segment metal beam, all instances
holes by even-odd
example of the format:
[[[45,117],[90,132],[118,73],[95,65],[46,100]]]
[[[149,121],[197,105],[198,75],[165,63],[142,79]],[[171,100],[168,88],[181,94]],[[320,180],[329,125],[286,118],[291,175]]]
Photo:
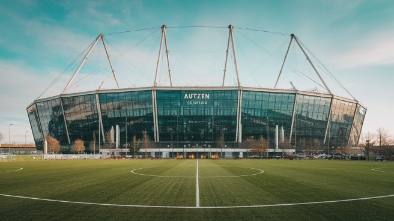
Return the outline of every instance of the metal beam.
[[[99,95],[100,94],[96,93],[96,102],[97,108],[99,119],[99,128],[101,125],[101,131],[103,139],[104,144],[106,142],[105,139],[104,127],[103,126],[102,117],[101,108],[99,100]],[[100,137],[100,134],[99,135]]]
[[[60,96],[59,100],[60,98],[60,102],[62,110],[63,117],[66,131],[68,142],[68,144],[71,144],[69,136],[69,132],[68,130],[66,117],[63,106],[62,98]]]
[[[67,84],[62,93],[63,94],[65,93],[76,76],[79,72],[81,68],[87,59],[92,50],[100,38],[101,38],[102,34],[100,34],[95,40],[93,44],[81,62],[75,73],[74,73],[72,77]]]
[[[166,53],[168,68],[170,83],[171,88],[172,86],[172,77],[170,67],[170,63],[168,51],[168,47],[166,35],[166,25],[163,25],[163,26],[164,40],[166,49]]]
[[[295,98],[293,108],[293,113],[291,125],[290,130],[289,143],[291,143],[293,129],[295,120],[296,120],[296,111],[298,98],[298,94],[296,91]]]
[[[160,43],[160,47],[159,52],[157,63],[156,72],[154,81],[154,85],[156,88],[157,84],[157,79],[159,68],[160,63],[160,59],[162,51],[162,45],[165,34],[164,35],[165,25],[164,25],[160,28],[162,28],[162,35]]]
[[[106,45],[104,41],[104,37],[105,36],[101,35],[101,39],[106,53],[107,57],[108,60],[113,74],[113,76],[115,80],[117,86],[119,89],[119,86],[117,78],[111,62],[109,54],[107,50]]]
[[[327,122],[325,135],[323,143],[325,144],[326,143],[327,135],[328,134],[329,136],[330,131],[329,131],[331,126],[332,114],[332,109],[334,98],[333,94],[331,98],[330,108],[329,110]]]
[[[241,143],[242,141],[242,119],[241,121],[242,113],[242,90],[239,90],[238,92],[238,96],[237,113],[237,118],[236,133],[236,137],[235,142]]]
[[[290,49],[291,44],[294,37],[294,34],[289,35],[291,36],[290,42],[287,49],[284,60],[281,67],[277,80],[274,87],[275,89],[277,85],[281,75],[282,71],[288,55],[288,53]]]
[[[227,64],[228,58],[229,45],[230,45],[231,32],[229,31],[228,41],[226,53],[226,57],[225,61],[224,70],[223,78],[222,87],[224,87],[224,85],[226,73]]]
[[[306,57],[308,61],[311,65],[312,67],[315,71],[318,76],[324,85],[327,91],[331,94],[332,94],[332,93],[321,76],[317,70],[307,54],[304,50],[300,43],[299,42],[297,37],[295,35],[294,38],[297,43],[302,51]]]
[[[232,31],[234,27],[231,25],[229,25],[230,33],[232,44],[233,53],[234,57],[234,64],[236,69],[237,79],[238,87],[240,87],[241,86],[239,78],[238,66],[237,61],[235,48],[233,36],[233,32]]]
[[[158,125],[157,108],[156,94],[156,90],[152,90],[152,110],[154,126],[154,142],[159,142],[159,136]]]

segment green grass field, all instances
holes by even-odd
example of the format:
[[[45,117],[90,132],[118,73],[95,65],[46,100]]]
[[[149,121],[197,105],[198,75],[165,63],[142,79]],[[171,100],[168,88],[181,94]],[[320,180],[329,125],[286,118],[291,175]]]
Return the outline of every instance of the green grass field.
[[[172,160],[98,160],[20,161],[0,162],[0,220],[175,220],[394,220],[394,164],[387,162],[364,162],[324,160]]]

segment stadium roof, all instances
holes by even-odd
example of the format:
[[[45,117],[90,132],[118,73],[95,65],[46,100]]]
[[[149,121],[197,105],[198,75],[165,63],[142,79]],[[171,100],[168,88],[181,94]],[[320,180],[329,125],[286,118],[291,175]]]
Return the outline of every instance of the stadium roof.
[[[303,91],[307,93],[315,93],[333,95],[350,98],[356,100],[351,94],[337,79],[312,53],[294,34],[260,30],[229,25],[228,27],[197,26],[169,27],[164,25],[157,27],[103,34],[99,34],[96,38],[43,92],[37,99],[61,95],[113,90],[127,90],[147,88],[188,88],[207,88],[211,89],[220,88],[238,88],[242,87],[263,90]]]

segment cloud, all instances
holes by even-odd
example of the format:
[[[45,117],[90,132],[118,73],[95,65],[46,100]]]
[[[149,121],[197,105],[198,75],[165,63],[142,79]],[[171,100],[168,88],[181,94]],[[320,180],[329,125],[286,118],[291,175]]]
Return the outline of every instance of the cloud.
[[[380,32],[365,37],[355,43],[348,49],[344,51],[337,53],[338,56],[332,61],[338,66],[346,68],[350,68],[362,66],[383,65],[390,65],[394,64],[394,53],[392,49],[394,48],[394,42],[392,39],[393,33],[384,33]]]

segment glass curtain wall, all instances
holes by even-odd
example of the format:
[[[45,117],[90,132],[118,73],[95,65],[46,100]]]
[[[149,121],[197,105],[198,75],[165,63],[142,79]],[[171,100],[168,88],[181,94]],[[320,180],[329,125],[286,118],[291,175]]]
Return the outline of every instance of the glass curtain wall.
[[[355,115],[351,132],[350,136],[349,145],[356,146],[359,144],[359,140],[361,133],[362,127],[364,120],[366,112],[366,109],[360,105],[358,103]]]
[[[96,94],[90,94],[86,95],[71,97],[62,97],[63,106],[66,118],[67,128],[69,133],[70,141],[70,146],[73,144],[75,140],[80,139],[84,141],[85,145],[85,149],[89,149],[89,142],[98,142],[98,116],[96,100]]]
[[[37,112],[40,126],[42,131],[41,132],[43,136],[49,135],[55,138],[62,144],[68,144],[67,134],[66,132],[63,113],[60,101],[60,98],[55,98],[55,99],[39,102],[36,103]],[[34,137],[38,140],[39,138]]]
[[[128,144],[132,141],[133,136],[141,140],[143,132],[145,131],[149,137],[150,141],[154,141],[154,131],[152,107],[152,91],[147,91],[115,92],[99,94],[100,105],[105,136],[107,144],[116,142],[115,140],[111,140],[111,127],[114,131],[117,125],[119,125],[120,131],[120,147],[125,147],[126,139]],[[127,130],[125,129],[127,124]]]
[[[31,127],[33,136],[36,144],[36,148],[39,150],[43,150],[43,136],[41,132],[41,126],[39,125],[39,121],[37,112],[37,108],[35,104],[33,104],[27,108],[27,111]]]
[[[293,110],[295,98],[295,94],[283,93],[275,93],[255,91],[243,91],[242,110],[242,129],[243,141],[250,139],[258,139],[261,135],[269,144],[269,148],[275,148],[275,130],[277,124],[280,131],[283,126],[284,133],[284,144],[289,141]]]
[[[330,122],[330,128],[329,145],[332,151],[339,151],[347,146],[349,142],[349,137],[353,122],[354,113],[355,113],[356,104],[334,98],[332,108],[332,118]]]
[[[156,96],[158,109],[158,122],[160,138],[160,142],[166,142],[168,146],[176,146],[183,147],[184,145],[199,146],[204,146],[213,145],[222,133],[224,137],[224,141],[234,143],[236,131],[236,120],[238,96],[238,91],[230,90],[207,91],[203,90],[181,90],[177,91],[158,91]]]
[[[298,94],[293,128],[292,141],[293,145],[297,147],[297,151],[301,150],[312,149],[321,149],[320,147],[324,145],[324,140],[326,132],[327,124],[330,108],[331,98],[306,95]]]

